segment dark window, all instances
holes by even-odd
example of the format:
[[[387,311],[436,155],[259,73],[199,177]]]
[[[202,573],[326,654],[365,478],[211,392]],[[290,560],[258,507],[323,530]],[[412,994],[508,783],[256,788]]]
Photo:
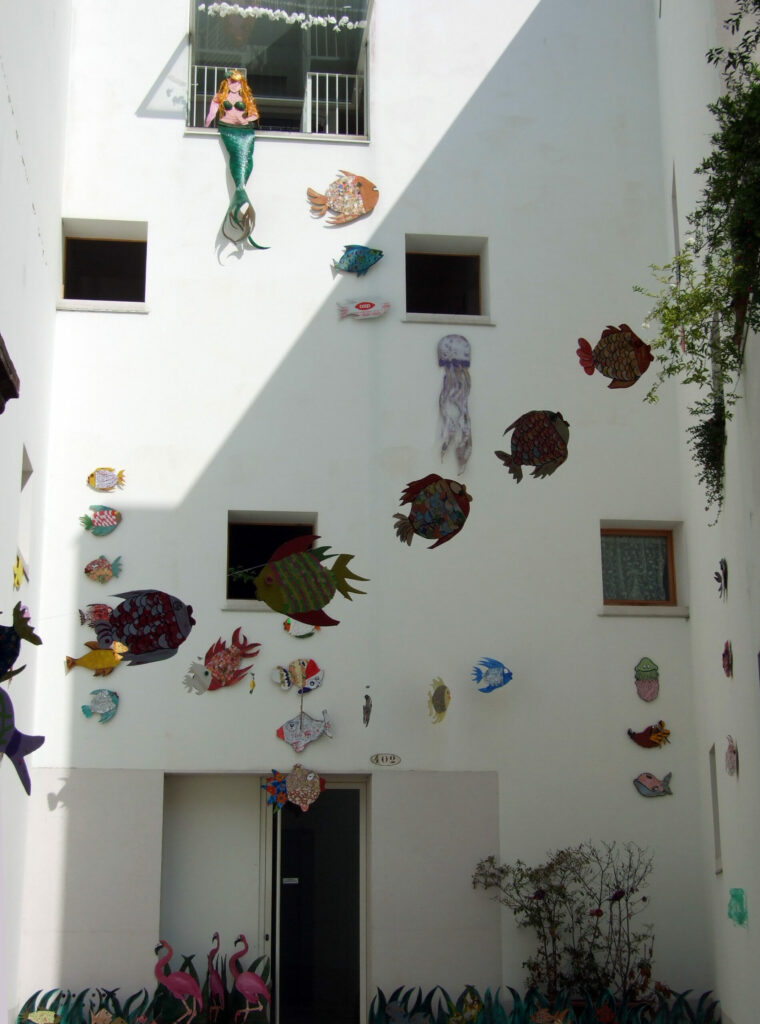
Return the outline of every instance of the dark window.
[[[248,522],[229,519],[228,526],[226,598],[231,599],[258,600],[253,582],[249,579],[241,579],[229,574],[238,570],[245,570],[248,576],[256,576],[279,546],[297,537],[315,534],[314,522],[283,523],[279,522]]]
[[[603,596],[605,605],[676,605],[675,571],[673,552],[673,536],[670,530],[649,530],[601,529],[601,540]]]
[[[464,315],[481,315],[480,255],[406,252],[406,312],[413,313]]]
[[[147,243],[143,241],[132,241],[85,238],[67,238],[65,248],[64,299],[103,300],[145,302],[146,261]]]

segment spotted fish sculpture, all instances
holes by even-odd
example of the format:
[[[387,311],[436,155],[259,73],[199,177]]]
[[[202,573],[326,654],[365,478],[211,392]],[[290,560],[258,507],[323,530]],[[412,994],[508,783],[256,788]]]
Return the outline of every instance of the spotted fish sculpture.
[[[610,389],[630,388],[639,379],[653,361],[651,347],[640,339],[628,325],[624,323],[617,327],[610,325],[606,327],[594,349],[585,338],[579,338],[576,353],[586,374],[593,375],[595,370],[611,380]]]
[[[569,425],[560,412],[552,412],[544,410],[535,410],[521,416],[504,431],[505,436],[512,429],[511,448],[510,453],[498,450],[494,453],[501,460],[518,483],[522,480],[522,466],[534,466],[532,477],[541,478],[551,475],[566,461],[568,453]]]

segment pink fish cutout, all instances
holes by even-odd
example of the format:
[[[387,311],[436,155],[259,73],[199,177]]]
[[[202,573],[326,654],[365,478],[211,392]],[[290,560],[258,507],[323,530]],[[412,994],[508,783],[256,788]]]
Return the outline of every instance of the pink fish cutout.
[[[366,298],[361,300],[347,300],[345,304],[338,303],[338,308],[341,320],[347,317],[353,317],[356,319],[368,319],[382,317],[390,308],[390,303],[375,299]]]

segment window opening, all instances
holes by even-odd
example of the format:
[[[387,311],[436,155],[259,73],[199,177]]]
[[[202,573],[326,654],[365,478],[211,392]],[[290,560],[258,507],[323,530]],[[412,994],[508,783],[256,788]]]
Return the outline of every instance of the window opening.
[[[143,241],[68,237],[65,241],[64,268],[64,299],[73,299],[145,302],[145,290],[147,242]]]
[[[652,605],[673,606],[677,604],[672,530],[662,529],[631,529],[601,528],[601,543],[603,598],[605,605]]]
[[[269,607],[259,601],[254,584],[251,579],[232,576],[231,572],[242,569],[246,571],[246,576],[255,577],[267,563],[275,550],[283,544],[298,537],[316,534],[316,515],[309,513],[257,513],[231,510],[228,514],[227,535],[226,599],[253,601],[265,608]]]
[[[471,255],[442,253],[406,252],[406,312],[463,315],[481,315],[480,275],[480,256],[476,254]]]

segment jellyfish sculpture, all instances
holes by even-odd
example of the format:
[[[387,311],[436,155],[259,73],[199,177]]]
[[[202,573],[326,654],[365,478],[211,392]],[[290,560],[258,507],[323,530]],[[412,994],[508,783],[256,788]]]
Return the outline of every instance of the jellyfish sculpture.
[[[469,372],[471,348],[467,339],[459,335],[451,334],[442,338],[438,344],[438,364],[445,370],[439,400],[441,447],[442,460],[450,446],[454,442],[459,474],[463,472],[472,451],[472,441],[468,402],[470,387],[470,376]]]

